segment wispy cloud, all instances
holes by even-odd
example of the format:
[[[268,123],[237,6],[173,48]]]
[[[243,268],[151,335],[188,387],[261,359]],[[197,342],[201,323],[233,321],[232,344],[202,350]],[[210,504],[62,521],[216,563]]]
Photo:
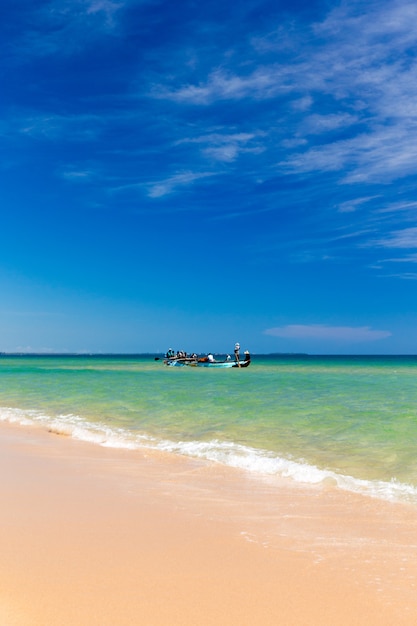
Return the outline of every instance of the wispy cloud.
[[[389,262],[400,263],[417,263],[417,253],[412,253],[414,254],[408,254],[402,257],[396,258],[389,258],[384,260],[385,263],[391,263]]]
[[[362,2],[345,2],[330,12],[324,20],[308,26],[297,25],[298,47],[294,48],[289,37],[281,39],[283,31],[292,32],[291,23],[276,31],[248,40],[246,50],[238,65],[233,54],[218,60],[218,66],[210,70],[205,79],[199,75],[198,80],[170,79],[170,84],[155,83],[150,93],[153,98],[170,100],[180,105],[210,106],[221,101],[276,101],[278,106],[286,102],[287,112],[281,115],[279,123],[280,130],[269,150],[276,150],[279,140],[288,152],[277,163],[285,171],[295,173],[340,172],[340,182],[348,184],[370,181],[386,183],[415,172],[417,159],[417,116],[414,109],[417,96],[417,65],[414,53],[417,7],[414,2],[397,0],[393,2],[371,2],[366,4],[366,11]],[[288,142],[290,138],[294,142],[293,151]]]
[[[391,278],[398,278],[404,280],[417,280],[417,273],[415,272],[403,272],[405,273],[395,274],[389,274],[388,277]]]
[[[405,269],[401,272],[392,272],[388,274],[384,274],[384,277],[397,278],[408,280],[416,280],[417,273],[408,270],[407,265],[413,265],[417,263],[417,252],[412,252],[417,250],[417,227],[411,227],[390,232],[383,237],[373,241],[372,240],[366,245],[378,248],[397,250],[398,257],[388,257],[379,261],[380,267],[386,267],[390,264],[402,264]]]
[[[264,151],[265,147],[260,144],[259,140],[265,133],[254,132],[250,133],[241,132],[232,134],[222,133],[212,133],[192,138],[184,138],[177,142],[179,144],[197,144],[201,146],[203,154],[215,160],[226,162],[233,162],[242,154],[258,154]]]
[[[197,105],[207,105],[220,100],[240,100],[244,98],[266,99],[274,97],[280,92],[285,92],[289,89],[286,84],[288,79],[288,70],[280,66],[272,66],[270,67],[259,67],[247,74],[238,75],[230,70],[214,70],[208,77],[206,81],[194,85],[190,84],[172,88],[155,85],[149,95],[157,98],[166,99],[181,103],[185,103]]]
[[[69,181],[80,182],[88,181],[94,176],[94,172],[90,170],[66,170],[61,173],[61,177]]]
[[[359,121],[358,132],[348,139],[333,139],[309,148],[301,153],[287,157],[287,163],[295,172],[324,170],[344,172],[343,179],[345,183],[355,183],[370,180],[387,182],[415,171],[416,156],[417,120],[413,103],[417,95],[417,67],[412,49],[414,41],[412,24],[417,25],[417,8],[414,3],[401,1],[390,3],[368,3],[366,11],[361,10],[361,3],[344,3],[330,13],[324,22],[315,25],[314,31],[324,42],[313,50],[309,61],[305,61],[304,68],[314,79],[316,86],[308,80],[310,89],[314,92],[318,88],[338,103],[340,109],[352,115],[351,122]],[[365,133],[360,123],[366,123],[367,129]]]
[[[307,135],[317,135],[343,128],[344,130],[357,122],[359,118],[358,115],[354,115],[347,113],[338,114],[338,113],[324,115],[317,113],[306,116],[300,126],[301,132]]]
[[[382,238],[374,242],[376,245],[387,248],[417,249],[417,227],[412,227],[395,231],[391,233],[384,238]]]
[[[301,339],[350,342],[365,342],[378,340],[387,338],[391,336],[391,332],[383,330],[374,330],[367,326],[361,327],[348,327],[328,326],[318,324],[314,325],[289,325],[267,329],[263,332],[268,335],[290,339]]]
[[[344,213],[349,213],[354,212],[365,205],[371,201],[375,200],[379,196],[369,196],[367,197],[361,197],[352,199],[341,203],[338,207],[339,212]]]
[[[213,173],[209,172],[182,172],[162,180],[147,184],[148,192],[148,196],[152,198],[159,198],[175,192],[179,188],[189,186],[202,179],[213,176]]]
[[[310,147],[304,151],[292,154],[278,164],[292,173],[332,172],[341,172],[341,182],[347,184],[367,182],[382,182],[387,183],[415,172],[417,159],[417,124],[409,124],[409,120],[405,120],[403,124],[396,124],[390,127],[380,126],[346,140],[335,141],[318,146]]]
[[[385,213],[391,213],[406,212],[411,211],[415,216],[415,209],[417,209],[417,201],[409,201],[398,201],[389,203],[385,206],[378,209],[377,212],[382,214]]]
[[[110,0],[91,0],[85,3],[87,16],[89,14],[104,14],[106,22],[109,26],[114,26],[114,18],[118,11],[124,6],[125,2],[113,2]]]
[[[89,141],[97,138],[103,127],[103,119],[98,116],[85,114],[64,116],[59,114],[39,115],[23,115],[10,120],[7,133],[18,133],[28,137],[43,138],[51,140],[64,139],[71,141]]]

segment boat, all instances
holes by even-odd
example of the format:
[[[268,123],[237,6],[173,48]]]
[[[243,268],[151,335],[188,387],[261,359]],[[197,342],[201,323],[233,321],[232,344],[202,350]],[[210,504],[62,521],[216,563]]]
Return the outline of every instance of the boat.
[[[179,353],[175,354],[170,350],[163,361],[164,364],[170,367],[194,367],[217,368],[244,368],[249,367],[251,360],[249,351],[245,351],[244,359],[232,360],[230,356],[222,360],[215,360],[212,354],[208,354],[207,356],[199,357],[195,354],[189,356],[183,353]]]
[[[230,360],[216,361],[207,361],[200,359],[195,360],[193,359],[177,359],[165,359],[164,364],[171,367],[174,366],[181,366],[215,368],[247,368],[250,364],[250,360],[244,360],[234,361]]]

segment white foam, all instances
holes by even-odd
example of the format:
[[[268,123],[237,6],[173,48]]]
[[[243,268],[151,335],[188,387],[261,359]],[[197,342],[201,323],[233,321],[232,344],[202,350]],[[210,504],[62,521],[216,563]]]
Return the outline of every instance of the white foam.
[[[120,428],[111,428],[102,424],[89,422],[77,415],[59,415],[53,418],[41,412],[14,408],[0,407],[0,420],[25,426],[37,424],[53,432],[106,447],[132,449],[148,448],[202,459],[236,468],[261,476],[278,476],[291,479],[299,483],[308,484],[318,484],[328,482],[344,490],[394,502],[407,502],[417,505],[417,487],[394,480],[388,481],[365,480],[319,468],[306,462],[283,457],[270,452],[231,442],[216,440],[206,441],[180,441],[160,440],[147,435]]]
[[[394,479],[390,481],[369,481],[337,473],[330,470],[324,470],[308,463],[277,456],[267,451],[252,448],[229,442],[214,441],[208,442],[163,442],[159,444],[158,448],[171,452],[202,458],[245,470],[262,475],[276,475],[291,479],[297,482],[307,484],[318,484],[330,481],[341,489],[381,499],[397,502],[408,502],[417,504],[417,487],[399,482]]]

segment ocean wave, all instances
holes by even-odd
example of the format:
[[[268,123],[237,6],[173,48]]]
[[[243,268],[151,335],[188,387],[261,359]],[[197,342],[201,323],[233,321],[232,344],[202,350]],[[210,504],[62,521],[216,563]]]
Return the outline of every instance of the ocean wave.
[[[0,421],[27,426],[38,424],[50,432],[107,447],[136,450],[146,448],[200,459],[221,464],[248,472],[254,475],[267,477],[276,476],[293,480],[298,483],[315,485],[328,484],[343,490],[393,502],[406,502],[417,506],[417,490],[415,486],[397,481],[367,480],[337,473],[329,469],[322,469],[303,461],[279,456],[267,450],[258,449],[232,442],[222,441],[217,439],[208,441],[173,441],[154,437],[141,433],[136,433],[127,429],[107,426],[103,424],[90,422],[77,415],[71,414],[52,417],[39,411],[0,407]]]

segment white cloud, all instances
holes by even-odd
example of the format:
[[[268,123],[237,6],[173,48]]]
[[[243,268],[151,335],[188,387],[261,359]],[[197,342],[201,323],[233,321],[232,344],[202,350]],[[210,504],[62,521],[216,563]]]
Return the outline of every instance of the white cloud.
[[[340,115],[348,115],[347,121],[350,125],[355,119],[363,125],[359,133],[351,132],[352,137],[334,142],[325,141],[298,154],[289,155],[286,163],[294,172],[331,171],[347,171],[342,182],[349,183],[368,181],[387,182],[415,172],[417,157],[417,116],[415,105],[417,94],[417,65],[413,51],[415,43],[415,31],[417,27],[417,5],[413,2],[368,3],[365,11],[362,3],[345,2],[331,12],[323,23],[315,25],[314,31],[321,39],[321,44],[311,49],[310,59],[295,67],[295,82],[299,84],[304,72],[306,88],[334,99],[329,114],[320,117],[329,118],[330,125],[336,107],[341,111]],[[323,131],[327,128],[323,119]]]
[[[65,179],[71,181],[78,181],[82,182],[88,180],[94,175],[92,171],[88,170],[68,170],[63,172],[62,172],[61,176]]]
[[[24,116],[10,120],[9,127],[11,132],[16,132],[29,137],[39,137],[51,140],[66,139],[77,141],[95,140],[100,132],[103,120],[97,116],[86,114],[69,116],[50,114],[52,115],[42,115]]]
[[[329,34],[342,43],[347,39],[352,30],[357,33],[357,47],[379,43],[384,44],[388,35],[397,46],[402,47],[406,45],[414,44],[415,40],[409,26],[417,21],[417,5],[411,0],[393,0],[389,2],[371,1],[364,3],[345,0],[332,10],[323,22],[315,26],[316,32]]]
[[[381,247],[390,248],[399,248],[410,249],[417,248],[417,227],[411,227],[392,232],[391,234],[384,238],[378,240],[373,243]]]
[[[417,273],[413,272],[403,272],[405,273],[397,274],[389,274],[388,277],[391,278],[397,278],[405,280],[417,280]]]
[[[123,3],[112,2],[109,0],[90,0],[86,5],[86,14],[95,14],[101,12],[105,14],[107,23],[112,24],[114,15],[123,7]]]
[[[414,216],[414,211],[417,207],[417,201],[399,201],[390,203],[386,206],[381,208],[376,211],[378,213],[394,213],[402,211],[411,211]]]
[[[178,187],[182,187],[192,185],[195,181],[215,175],[210,172],[201,172],[197,173],[191,172],[184,172],[172,176],[160,181],[154,182],[147,185],[148,189],[148,196],[152,198],[159,198],[174,192]]]
[[[302,124],[301,130],[303,130],[308,134],[320,134],[325,133],[342,128],[344,129],[358,121],[358,116],[345,113],[340,114],[338,113],[331,114],[332,113],[326,115],[320,114],[313,114],[305,118]]]
[[[417,253],[413,253],[415,254],[410,254],[403,257],[395,258],[389,258],[384,260],[384,262],[388,263],[392,262],[397,263],[417,263]]]
[[[417,152],[417,125],[412,124],[407,130],[405,122],[403,126],[373,128],[366,133],[354,136],[350,139],[332,142],[310,148],[297,154],[289,155],[287,159],[278,164],[294,173],[321,171],[336,171],[345,172],[342,182],[347,183],[357,183],[369,181],[388,183],[396,179],[416,172]]]
[[[291,103],[293,110],[303,112],[308,110],[313,107],[314,102],[313,97],[312,99],[311,95],[307,95],[295,100]]]
[[[244,98],[267,99],[274,97],[280,92],[284,93],[289,90],[288,83],[289,68],[277,65],[265,67],[261,66],[250,73],[240,76],[232,71],[216,70],[209,75],[206,81],[195,85],[191,84],[171,89],[155,85],[150,95],[154,97],[184,103],[199,105],[207,105],[219,100],[240,100]]]
[[[362,342],[373,341],[386,338],[391,336],[391,332],[382,330],[372,330],[369,326],[359,327],[345,327],[329,326],[317,324],[311,325],[290,325],[272,328],[265,330],[264,333],[268,335],[290,339],[305,339],[339,341],[348,342]]]
[[[257,132],[248,133],[242,132],[240,133],[225,134],[219,133],[211,133],[197,137],[181,139],[177,144],[198,144],[203,146],[203,153],[207,156],[218,161],[231,162],[237,159],[241,153],[254,153],[258,154],[264,150],[263,146],[259,144],[258,138],[265,134]]]
[[[415,173],[417,160],[417,63],[414,51],[417,26],[417,4],[408,0],[383,1],[377,2],[343,2],[329,13],[323,21],[308,26],[293,22],[282,25],[279,29],[249,40],[246,54],[239,56],[240,65],[234,65],[238,54],[225,56],[206,76],[194,81],[154,86],[151,96],[189,105],[208,106],[220,101],[275,100],[281,136],[274,141],[272,132],[270,149],[276,151],[277,141],[287,148],[287,154],[277,163],[280,168],[295,174],[309,172],[340,172],[342,183],[387,182]],[[209,150],[206,155],[226,161],[234,159],[235,152],[232,146]],[[341,131],[342,138],[328,137],[329,131]],[[291,38],[285,37],[290,31],[296,39],[298,46],[292,47]],[[294,142],[292,149],[288,139]]]
[[[350,200],[345,201],[338,206],[339,213],[347,213],[354,212],[363,205],[379,197],[377,196],[369,196],[367,197],[363,197],[357,198]]]

